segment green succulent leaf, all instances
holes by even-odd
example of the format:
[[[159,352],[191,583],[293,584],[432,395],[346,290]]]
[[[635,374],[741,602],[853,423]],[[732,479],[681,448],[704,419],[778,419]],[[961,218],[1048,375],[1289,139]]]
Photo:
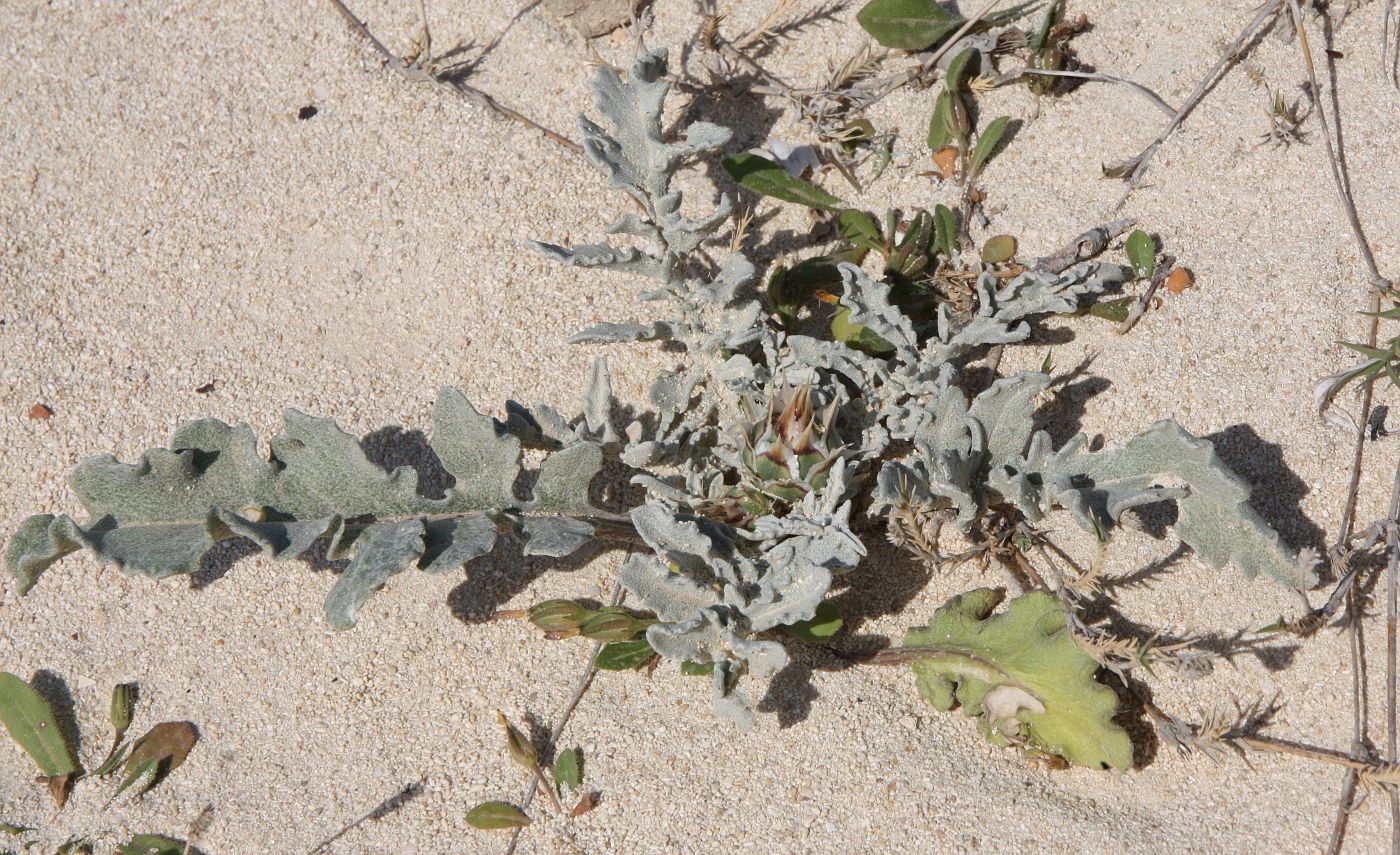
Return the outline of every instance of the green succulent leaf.
[[[919,695],[936,708],[945,711],[957,705],[976,719],[980,730],[995,745],[1018,745],[1029,752],[1057,756],[1081,767],[1126,769],[1132,763],[1132,744],[1126,732],[1112,721],[1118,705],[1114,692],[1094,679],[1098,664],[1074,641],[1067,628],[1063,607],[1052,595],[1036,591],[1012,600],[1002,614],[992,615],[1004,594],[994,589],[978,589],[955,597],[936,611],[929,625],[909,630],[902,646],[888,651],[887,661],[908,662],[916,675]]]
[[[726,171],[737,183],[762,195],[824,211],[835,211],[845,206],[841,199],[826,192],[804,180],[790,175],[783,166],[759,155],[751,154],[742,154],[724,159],[723,166]]]
[[[935,206],[934,216],[935,220],[935,235],[933,245],[934,249],[945,257],[951,259],[956,253],[958,244],[957,237],[957,226],[954,214],[947,206],[939,204]]]
[[[1155,265],[1156,253],[1156,245],[1151,237],[1141,230],[1134,230],[1125,241],[1125,250],[1135,275],[1139,279],[1151,279]]]

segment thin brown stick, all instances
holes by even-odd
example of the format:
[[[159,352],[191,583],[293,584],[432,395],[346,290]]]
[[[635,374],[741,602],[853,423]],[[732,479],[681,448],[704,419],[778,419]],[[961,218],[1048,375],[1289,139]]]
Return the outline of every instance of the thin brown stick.
[[[1397,577],[1400,573],[1400,466],[1397,465],[1388,517],[1387,534],[1387,548],[1389,555],[1387,570],[1387,648],[1386,669],[1387,759],[1393,765],[1400,761],[1400,754],[1397,750]],[[1391,788],[1388,793],[1391,810],[1392,826],[1392,855],[1400,855],[1400,794]]]
[[[1380,295],[1390,290],[1391,283],[1380,275],[1351,194],[1345,164],[1339,156],[1333,137],[1334,129],[1340,140],[1340,118],[1335,115],[1332,126],[1328,123],[1306,30],[1298,0],[1288,0],[1288,6],[1317,106],[1332,178],[1369,275],[1371,310],[1378,311]],[[1364,673],[1364,644],[1358,598],[1353,587],[1347,592],[1350,654],[1353,683],[1353,756],[1361,761],[1366,727]],[[1372,385],[1367,383],[1362,386],[1362,408],[1356,435],[1350,477],[1336,549],[1342,548],[1353,533],[1364,451],[1367,417],[1371,409]],[[1351,769],[1345,776],[1335,814],[1328,849],[1330,853],[1339,853],[1345,838],[1348,816],[1353,804],[1358,778],[1356,771]],[[1400,801],[1392,800],[1393,841],[1400,852]],[[1372,316],[1368,341],[1374,347],[1378,334],[1378,319]],[[1338,106],[1335,75],[1333,73],[1331,94],[1335,111]]]
[[[570,697],[559,711],[549,737],[541,752],[541,757],[551,757],[567,722],[589,687],[596,673],[596,661],[603,646],[603,642],[595,642],[583,672],[578,680]],[[527,811],[537,791],[537,782],[532,778],[528,790],[521,799],[521,811]],[[512,831],[505,855],[513,855],[517,846],[521,828],[516,827]],[[620,605],[626,593],[619,582],[615,587],[610,602],[611,607]],[[539,783],[544,783],[542,777]]]
[[[433,84],[450,91],[476,105],[531,128],[576,155],[583,155],[582,146],[503,104],[487,93],[467,83],[432,74],[416,63],[409,63],[389,50],[341,0],[328,0],[353,31],[370,44],[390,68],[412,81]],[[424,18],[425,34],[424,50],[431,45],[430,36],[426,36],[426,18]]]
[[[1271,17],[1278,13],[1282,0],[1271,0],[1262,6],[1258,12],[1201,80],[1156,139],[1151,143],[1131,162],[1135,165],[1127,179],[1127,186],[1112,210],[1116,212],[1122,208],[1130,194],[1139,184],[1146,173],[1150,162],[1166,139],[1179,127],[1186,117],[1203,99],[1220,74],[1239,58],[1238,54]]]

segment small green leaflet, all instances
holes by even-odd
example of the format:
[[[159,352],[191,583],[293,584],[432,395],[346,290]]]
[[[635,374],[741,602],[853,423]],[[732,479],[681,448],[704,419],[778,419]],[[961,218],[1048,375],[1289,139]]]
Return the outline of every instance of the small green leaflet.
[[[813,618],[781,627],[786,633],[802,641],[819,644],[825,643],[840,630],[845,622],[834,604],[829,601],[824,601],[817,606]]]
[[[1156,247],[1151,237],[1141,230],[1134,230],[1125,241],[1125,251],[1136,276],[1140,279],[1150,279],[1154,271],[1156,252]]]
[[[1001,116],[991,121],[980,134],[972,155],[972,169],[977,172],[994,154],[1008,126],[1010,119],[1006,116]]]
[[[483,830],[491,830],[521,828],[530,824],[533,821],[514,805],[500,801],[488,801],[471,808],[466,817],[468,824],[475,828]]]
[[[137,834],[128,842],[118,846],[118,854],[123,855],[183,855],[185,848],[184,842],[163,835],[147,834]]]
[[[657,654],[645,639],[640,640],[610,643],[604,646],[597,657],[596,666],[599,670],[612,671],[633,670],[646,664]]]
[[[581,785],[583,779],[581,754],[575,749],[571,748],[559,754],[554,763],[554,777],[562,795],[563,788],[567,787],[571,791],[577,791]]]

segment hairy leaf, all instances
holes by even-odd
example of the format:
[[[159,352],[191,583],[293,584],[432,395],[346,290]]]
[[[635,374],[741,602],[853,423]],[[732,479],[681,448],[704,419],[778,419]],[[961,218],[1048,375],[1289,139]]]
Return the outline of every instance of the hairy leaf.
[[[530,501],[515,497],[512,488],[520,472],[521,440],[475,410],[457,390],[443,389],[436,405],[432,449],[455,482],[439,500],[417,494],[417,473],[405,466],[388,473],[367,458],[359,442],[329,421],[287,411],[284,433],[270,440],[270,459],[260,457],[250,428],[204,419],[178,428],[169,449],[151,449],[133,466],[104,455],[82,461],[71,477],[92,521],[82,526],[70,518],[39,515],[24,521],[6,549],[6,564],[24,592],[32,588],[44,570],[69,552],[87,546],[101,562],[157,578],[196,571],[213,544],[234,536],[250,539],[278,560],[295,558],[326,537],[329,558],[352,560],[326,601],[330,625],[346,629],[369,595],[412,562],[432,573],[449,572],[493,548],[500,528],[517,532],[526,542],[527,554],[566,556],[594,536],[590,518],[608,516],[588,501],[589,484],[602,467],[602,447],[588,435],[610,441],[611,427],[603,423],[610,393],[605,370],[595,366],[583,425],[576,430],[562,424],[551,430],[563,434],[562,447],[544,459]]]
[[[516,806],[502,801],[489,801],[477,805],[467,812],[466,819],[467,823],[475,828],[483,830],[493,830],[523,828],[533,821]]]
[[[1126,732],[1112,721],[1118,702],[1113,691],[1093,680],[1098,664],[1071,638],[1062,605],[1052,595],[1036,591],[1012,600],[1003,614],[991,615],[1003,596],[1001,591],[980,588],[954,598],[936,612],[929,625],[909,630],[901,647],[889,650],[882,660],[909,663],[915,673],[920,696],[941,711],[960,705],[965,713],[977,718],[980,731],[996,745],[1016,745],[1028,751],[1062,757],[1075,765],[1093,768],[1128,768],[1132,761],[1132,744]]]
[[[790,175],[783,166],[759,155],[751,154],[742,154],[724,159],[723,165],[727,173],[740,185],[766,196],[824,211],[834,211],[844,206],[842,200],[799,178]]]
[[[0,719],[12,738],[34,761],[43,776],[55,778],[76,773],[79,768],[73,747],[68,744],[58,724],[55,714],[47,701],[24,680],[8,672],[0,672]]]

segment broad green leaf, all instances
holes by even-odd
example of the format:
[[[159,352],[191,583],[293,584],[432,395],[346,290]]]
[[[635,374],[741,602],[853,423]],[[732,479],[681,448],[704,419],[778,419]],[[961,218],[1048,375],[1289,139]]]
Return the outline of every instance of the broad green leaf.
[[[646,639],[641,640],[609,643],[602,648],[596,660],[596,666],[599,670],[612,671],[635,670],[648,662],[657,654]]]
[[[817,644],[825,643],[840,630],[845,622],[834,604],[829,601],[823,601],[817,608],[813,618],[784,626],[781,628],[790,635],[800,640]]]
[[[965,19],[947,11],[936,0],[872,0],[857,13],[857,20],[861,27],[883,46],[902,50],[917,51],[928,49],[950,35],[965,23]],[[986,15],[976,27],[980,29],[1005,23],[1022,15],[1035,4],[1024,3],[1006,10]]]
[[[198,740],[198,731],[191,722],[165,722],[156,725],[144,735],[135,741],[123,767],[123,780],[109,802],[116,798],[139,781],[143,782],[136,794],[140,795],[153,789],[171,772],[182,764]]]
[[[956,597],[936,611],[930,625],[909,630],[901,647],[887,651],[886,661],[908,662],[916,674],[919,694],[937,709],[947,710],[958,704],[966,714],[976,717],[979,729],[995,745],[1016,745],[1030,752],[1062,757],[1073,764],[1090,768],[1128,768],[1132,761],[1132,744],[1126,732],[1112,721],[1118,705],[1115,692],[1093,679],[1099,665],[1075,642],[1068,630],[1062,605],[1054,596],[1038,591],[1013,599],[1003,613],[992,616],[1004,593],[990,589],[978,589]]]
[[[1155,266],[1156,250],[1155,244],[1151,237],[1141,230],[1134,230],[1125,241],[1125,250],[1135,275],[1139,279],[1150,279]]]
[[[986,126],[980,134],[973,151],[972,160],[972,169],[977,172],[994,154],[1009,123],[1009,117],[1002,116],[995,119]]]
[[[489,801],[477,805],[467,813],[466,820],[472,827],[483,830],[492,830],[522,828],[530,824],[532,820],[514,805],[500,801]]]
[[[570,792],[578,790],[583,780],[581,755],[576,749],[570,748],[559,754],[554,763],[554,778],[561,793],[566,786]]]
[[[185,842],[164,835],[148,834],[139,834],[134,836],[127,843],[118,845],[118,855],[183,855],[185,848]]]
[[[845,206],[842,200],[799,178],[790,175],[783,166],[759,155],[742,154],[724,159],[723,166],[727,173],[740,185],[766,196],[824,211],[834,211]]]
[[[76,773],[79,768],[74,749],[66,741],[51,707],[29,683],[8,672],[0,672],[0,719],[14,740],[33,760],[44,777],[55,778]]]

